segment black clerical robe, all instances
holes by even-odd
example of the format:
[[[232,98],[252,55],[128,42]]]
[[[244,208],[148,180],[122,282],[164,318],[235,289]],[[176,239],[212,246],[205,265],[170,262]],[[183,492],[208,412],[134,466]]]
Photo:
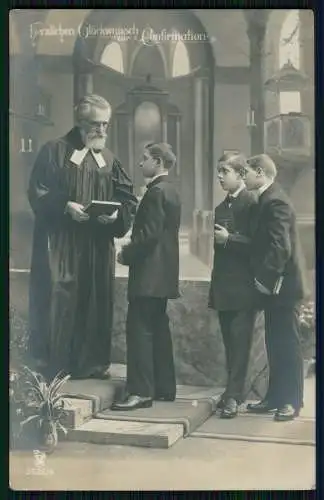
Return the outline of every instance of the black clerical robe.
[[[46,362],[52,374],[62,369],[75,376],[87,376],[97,367],[108,367],[110,362],[115,264],[114,237],[122,237],[129,230],[137,201],[133,193],[132,183],[118,161],[107,148],[101,152],[105,166],[99,166],[90,150],[79,166],[71,160],[73,152],[84,148],[78,128],[74,128],[65,136],[57,140],[48,142],[40,151],[31,175],[28,193],[29,201],[35,215],[35,219],[30,284],[30,349],[33,357]],[[75,222],[65,210],[67,202],[73,201],[84,205],[92,200],[117,201],[122,203],[117,220],[111,224],[104,225],[95,218],[84,222]]]

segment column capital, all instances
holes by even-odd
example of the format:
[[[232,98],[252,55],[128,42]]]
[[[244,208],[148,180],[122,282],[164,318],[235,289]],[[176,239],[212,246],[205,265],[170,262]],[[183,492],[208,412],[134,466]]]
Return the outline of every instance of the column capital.
[[[194,75],[194,80],[205,80],[210,78],[210,72],[209,68],[200,68]]]

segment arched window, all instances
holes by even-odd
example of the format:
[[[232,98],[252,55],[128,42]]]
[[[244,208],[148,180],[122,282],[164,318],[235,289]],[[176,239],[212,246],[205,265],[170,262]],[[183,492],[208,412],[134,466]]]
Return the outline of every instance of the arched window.
[[[298,10],[292,10],[287,16],[282,26],[280,35],[279,48],[279,63],[281,69],[289,60],[296,69],[300,69],[300,19]],[[296,91],[289,92],[280,92],[280,112],[284,114],[291,112],[301,112],[301,107],[300,92]]]
[[[175,47],[173,59],[172,72],[172,77],[184,76],[190,73],[190,62],[188,52],[184,42],[179,40]]]
[[[116,42],[112,42],[106,46],[101,56],[100,62],[104,65],[109,67],[118,72],[124,73],[123,56],[122,51],[120,45]]]

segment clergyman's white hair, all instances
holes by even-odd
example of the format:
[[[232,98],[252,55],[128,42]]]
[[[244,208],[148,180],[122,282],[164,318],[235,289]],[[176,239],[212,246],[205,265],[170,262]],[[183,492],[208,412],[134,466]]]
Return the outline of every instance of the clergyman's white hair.
[[[91,94],[83,96],[75,108],[76,117],[77,121],[86,120],[89,116],[93,108],[97,108],[101,109],[108,110],[109,118],[110,119],[112,111],[111,106],[106,99],[98,95],[94,94]]]

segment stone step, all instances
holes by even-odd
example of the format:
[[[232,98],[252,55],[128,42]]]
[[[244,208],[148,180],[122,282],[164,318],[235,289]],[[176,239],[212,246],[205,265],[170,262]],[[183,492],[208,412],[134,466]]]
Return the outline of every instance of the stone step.
[[[86,400],[90,405],[92,413],[94,414],[107,408],[112,404],[116,396],[116,392],[122,389],[124,385],[124,379],[114,378],[107,380],[96,380],[92,379],[82,380],[69,380],[64,387],[64,395],[67,402],[67,408],[71,399],[73,400],[75,406],[78,400]]]
[[[126,366],[121,364],[112,364],[111,371],[112,378],[108,380],[97,380],[93,379],[81,380],[69,380],[64,386],[64,394],[63,398],[66,417],[62,423],[67,429],[75,429],[96,416],[96,414],[110,407],[115,398],[124,390],[126,375]],[[207,399],[217,401],[223,389],[217,388],[200,387],[177,385],[177,400],[192,400]]]
[[[178,441],[183,435],[184,430],[182,424],[157,424],[138,422],[132,422],[126,421],[92,419],[82,424],[78,428],[69,430],[68,434],[64,439],[68,441],[74,441],[92,443],[94,444],[135,446],[157,448],[168,448]]]
[[[108,407],[116,396],[116,392],[124,389],[126,365],[113,365],[111,371],[115,378],[105,381],[95,380],[69,381],[64,388],[65,392],[64,403],[67,415],[63,423],[68,430],[67,437],[60,433],[60,439],[64,440],[107,445],[107,444],[158,448],[169,448],[183,437],[185,432],[184,425],[180,423],[159,423],[131,421],[118,419],[118,412],[113,420],[108,420],[101,418],[99,412]],[[177,399],[190,401],[194,404],[202,399],[212,401],[216,404],[223,390],[218,388],[186,386],[180,385],[177,389]],[[314,420],[315,385],[313,377],[305,380],[305,405],[311,409],[304,408],[300,421]],[[244,431],[229,437],[228,432],[221,436],[217,435],[218,439],[261,440],[256,436],[247,435]],[[240,418],[237,423],[239,431],[247,418],[256,422],[258,428],[262,419],[258,416],[244,415],[244,408],[242,408]],[[209,435],[203,435],[204,425],[210,425],[215,417],[212,416],[192,433],[192,437],[203,437],[214,438]]]
[[[182,423],[161,423],[139,422],[124,420],[118,420],[118,414],[114,420],[101,419],[97,414],[110,406],[114,399],[125,389],[126,365],[114,364],[111,368],[112,379],[106,380],[70,380],[65,384],[63,398],[66,417],[62,423],[68,431],[67,436],[60,432],[60,439],[69,441],[86,442],[97,444],[107,444],[161,448],[168,448],[184,436],[185,429]],[[203,399],[207,399],[216,403],[222,390],[218,388],[187,386],[179,385],[177,389],[177,400],[196,401]]]
[[[93,414],[93,403],[91,400],[87,400],[78,398],[67,398],[63,398],[64,409],[66,416],[62,422],[63,426],[69,429],[74,429],[80,426],[92,418]]]

